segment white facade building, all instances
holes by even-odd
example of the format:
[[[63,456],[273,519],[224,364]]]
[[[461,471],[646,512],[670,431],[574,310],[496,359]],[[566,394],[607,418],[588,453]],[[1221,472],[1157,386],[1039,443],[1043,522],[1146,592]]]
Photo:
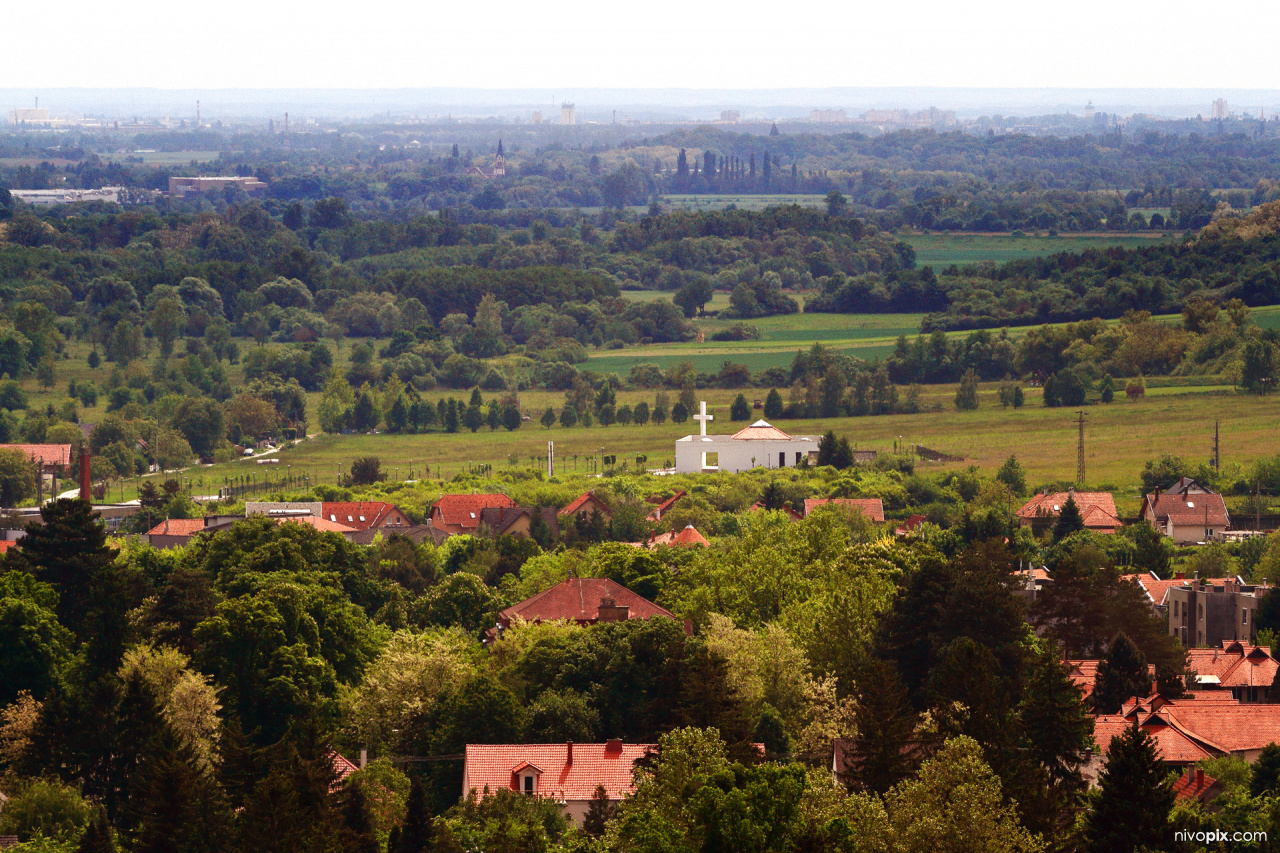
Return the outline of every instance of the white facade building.
[[[693,417],[700,422],[700,434],[681,437],[675,444],[675,473],[691,473],[724,471],[735,473],[758,467],[777,468],[795,466],[817,453],[820,436],[791,436],[761,419],[731,435],[706,435],[706,423],[715,417],[706,414],[706,405],[703,401],[699,414]]]

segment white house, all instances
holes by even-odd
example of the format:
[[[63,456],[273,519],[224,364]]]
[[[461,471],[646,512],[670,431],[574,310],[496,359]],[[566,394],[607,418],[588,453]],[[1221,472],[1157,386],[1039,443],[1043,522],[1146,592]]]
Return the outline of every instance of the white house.
[[[705,401],[694,419],[700,421],[700,434],[682,437],[675,442],[675,467],[677,473],[690,473],[723,471],[736,473],[756,467],[778,468],[796,466],[817,452],[821,436],[791,436],[762,419],[729,436],[706,435],[706,422],[715,418],[707,414]]]

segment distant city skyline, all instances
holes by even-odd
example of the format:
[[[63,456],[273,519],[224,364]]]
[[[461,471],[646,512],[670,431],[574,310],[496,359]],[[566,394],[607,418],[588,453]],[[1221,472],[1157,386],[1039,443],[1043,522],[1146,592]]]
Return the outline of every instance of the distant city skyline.
[[[577,0],[407,5],[380,0],[354,5],[322,1],[303,7],[277,0],[232,0],[210,7],[135,0],[120,4],[67,0],[56,11],[28,3],[6,11],[7,46],[0,59],[0,85],[7,87],[313,88],[548,87],[771,89],[795,87],[895,86],[1280,89],[1280,70],[1265,49],[1246,50],[1245,45],[1280,22],[1273,2],[1240,0],[1227,11],[1211,13],[1200,3],[1171,0],[1156,5],[1125,0],[1080,0],[1071,4],[1029,4],[1007,0],[836,5],[805,0],[781,6],[734,8],[663,0],[627,8]]]

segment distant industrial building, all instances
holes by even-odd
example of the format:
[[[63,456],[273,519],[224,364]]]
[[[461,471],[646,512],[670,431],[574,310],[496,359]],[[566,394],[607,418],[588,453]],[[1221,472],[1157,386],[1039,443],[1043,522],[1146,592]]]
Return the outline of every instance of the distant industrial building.
[[[1219,98],[1212,102],[1212,118],[1216,120],[1225,120],[1229,116],[1228,103],[1224,98]]]
[[[828,110],[819,109],[811,111],[810,117],[810,121],[817,123],[840,123],[848,121],[846,113],[844,109]]]
[[[740,110],[725,110],[720,112],[720,121],[723,123],[738,123],[740,120]]]
[[[561,118],[560,123],[567,126],[576,124],[575,108],[575,104],[567,102],[561,104]]]
[[[11,196],[31,205],[47,206],[95,201],[101,201],[120,204],[124,187],[104,187],[96,189],[74,189],[10,190]]]
[[[920,127],[951,126],[956,124],[956,116],[954,111],[931,108],[913,113],[907,110],[869,110],[862,115],[863,121],[884,125],[891,125],[907,127]]]
[[[170,177],[169,182],[169,196],[180,198],[192,193],[199,194],[211,189],[218,189],[233,185],[237,185],[248,194],[252,195],[262,192],[268,185],[254,177],[249,177]]]

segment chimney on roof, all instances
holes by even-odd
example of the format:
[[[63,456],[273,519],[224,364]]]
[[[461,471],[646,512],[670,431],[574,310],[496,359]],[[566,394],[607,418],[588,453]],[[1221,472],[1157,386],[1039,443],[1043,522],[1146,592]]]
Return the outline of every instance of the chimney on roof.
[[[1179,571],[1175,573],[1175,580],[1183,580],[1186,576],[1184,571]]]
[[[1196,773],[1196,784],[1197,788],[1203,787],[1204,783],[1204,770],[1201,768],[1197,768]]]
[[[618,605],[613,598],[608,596],[602,597],[598,608],[597,621],[602,623],[611,622],[624,621],[629,618],[629,605]]]
[[[622,743],[621,739],[615,738],[611,738],[606,741],[606,753],[621,753],[622,749]]]
[[[573,741],[567,741],[567,753],[566,764],[572,767],[573,761]]]

